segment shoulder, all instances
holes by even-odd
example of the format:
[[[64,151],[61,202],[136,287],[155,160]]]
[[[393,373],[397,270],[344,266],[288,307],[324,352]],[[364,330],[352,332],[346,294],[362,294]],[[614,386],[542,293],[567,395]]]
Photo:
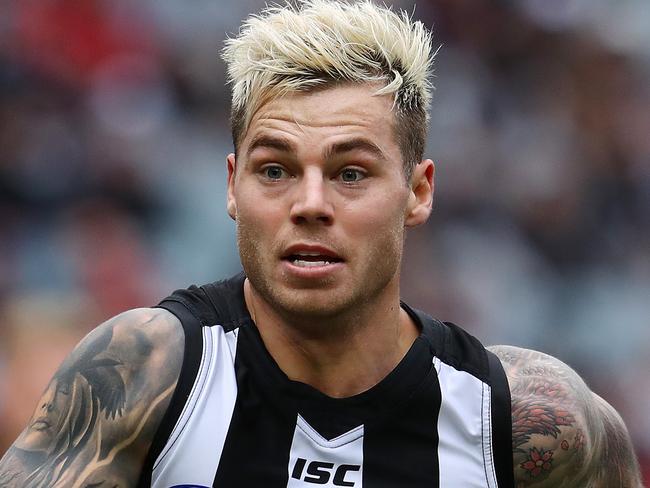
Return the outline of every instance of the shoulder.
[[[119,371],[127,384],[141,376],[146,376],[152,387],[158,380],[170,381],[172,376],[178,376],[183,356],[184,334],[180,321],[171,313],[163,309],[141,308],[124,312],[96,327],[81,341],[61,366],[58,374],[69,369],[87,371],[83,368],[103,367],[111,365]],[[153,374],[153,370],[163,364],[166,366],[160,375]],[[148,376],[150,369],[152,374]]]
[[[570,367],[556,358],[540,352],[511,346],[493,346],[487,348],[498,356],[504,366],[511,392],[512,406],[512,441],[516,486],[521,487],[538,487],[587,486],[596,488],[614,486],[637,488],[641,486],[635,457],[626,427],[619,415],[608,403],[591,391],[580,376]]]
[[[161,308],[138,308],[126,311],[116,316],[101,324],[90,333],[88,337],[91,337],[104,330],[111,329],[115,332],[130,334],[142,334],[152,339],[161,338],[168,334],[172,334],[170,338],[175,339],[182,338],[182,326],[180,322],[173,314],[166,310]]]
[[[111,351],[123,357],[124,360],[138,362],[150,357],[148,354],[142,355],[143,352],[159,354],[175,354],[182,353],[184,340],[184,334],[181,322],[171,313],[166,310],[158,308],[140,308],[124,312],[105,322],[93,330],[80,342],[79,346],[90,345],[110,347]]]

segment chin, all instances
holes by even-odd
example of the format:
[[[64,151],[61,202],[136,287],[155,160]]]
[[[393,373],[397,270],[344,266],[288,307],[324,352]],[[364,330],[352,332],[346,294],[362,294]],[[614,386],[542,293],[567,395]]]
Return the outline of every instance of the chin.
[[[360,273],[351,273],[352,270],[346,270],[334,277],[305,281],[291,278],[272,266],[264,267],[261,260],[246,261],[242,259],[244,270],[252,287],[266,303],[287,319],[320,320],[357,314],[360,307],[382,293],[396,276],[396,268],[388,266],[377,269],[367,269]]]
[[[269,297],[269,301],[273,307],[279,309],[285,314],[300,317],[326,318],[343,314],[354,308],[356,302],[355,297],[350,296],[346,296],[342,293],[337,293],[330,289],[323,290],[311,289],[303,289],[295,290],[288,289]]]
[[[19,437],[15,444],[17,448],[27,451],[37,451],[46,450],[52,439],[50,435],[44,432],[29,429],[24,436]]]

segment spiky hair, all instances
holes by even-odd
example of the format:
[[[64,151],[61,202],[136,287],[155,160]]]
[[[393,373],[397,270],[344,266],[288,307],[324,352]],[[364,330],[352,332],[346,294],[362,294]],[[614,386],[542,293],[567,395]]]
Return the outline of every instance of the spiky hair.
[[[380,83],[375,95],[393,94],[394,98],[394,109],[398,117],[407,120],[414,115],[422,122],[419,132],[423,140],[426,134],[427,109],[431,99],[430,79],[433,56],[430,33],[421,22],[415,21],[405,12],[395,12],[366,0],[351,3],[327,0],[300,0],[297,5],[276,6],[268,7],[259,14],[249,17],[243,24],[238,35],[226,41],[223,56],[228,68],[228,80],[232,85],[232,126],[234,143],[237,148],[254,113],[266,102],[293,91],[307,91],[334,83]],[[420,157],[424,144],[422,139]]]

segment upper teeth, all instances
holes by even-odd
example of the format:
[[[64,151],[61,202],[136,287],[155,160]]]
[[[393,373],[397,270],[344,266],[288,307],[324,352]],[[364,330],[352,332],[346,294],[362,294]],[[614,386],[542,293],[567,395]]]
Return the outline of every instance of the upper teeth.
[[[308,267],[313,267],[324,266],[330,264],[330,262],[328,261],[310,261],[297,259],[293,259],[293,264],[297,266]]]
[[[328,256],[324,256],[322,253],[315,251],[299,251],[292,255],[290,259],[294,265],[304,267],[315,267],[328,265],[337,260]]]

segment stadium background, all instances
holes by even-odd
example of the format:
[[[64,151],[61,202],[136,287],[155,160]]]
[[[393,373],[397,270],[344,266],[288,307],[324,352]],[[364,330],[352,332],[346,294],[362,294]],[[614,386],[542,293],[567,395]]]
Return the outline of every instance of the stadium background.
[[[434,30],[438,53],[428,153],[437,163],[436,203],[430,223],[408,235],[402,295],[409,301],[443,319],[458,322],[487,343],[507,343],[544,350],[575,366],[593,389],[611,402],[627,421],[648,481],[650,468],[650,76],[650,13],[646,0],[422,0],[414,14]],[[0,454],[4,451],[27,419],[54,369],[77,340],[96,324],[127,308],[152,304],[173,289],[226,276],[239,270],[232,224],[225,212],[225,156],[231,149],[228,125],[228,92],[218,52],[226,33],[235,33],[241,20],[263,4],[257,0],[171,0],[113,1],[30,0],[0,3]],[[394,1],[393,5],[412,11],[413,1]]]

